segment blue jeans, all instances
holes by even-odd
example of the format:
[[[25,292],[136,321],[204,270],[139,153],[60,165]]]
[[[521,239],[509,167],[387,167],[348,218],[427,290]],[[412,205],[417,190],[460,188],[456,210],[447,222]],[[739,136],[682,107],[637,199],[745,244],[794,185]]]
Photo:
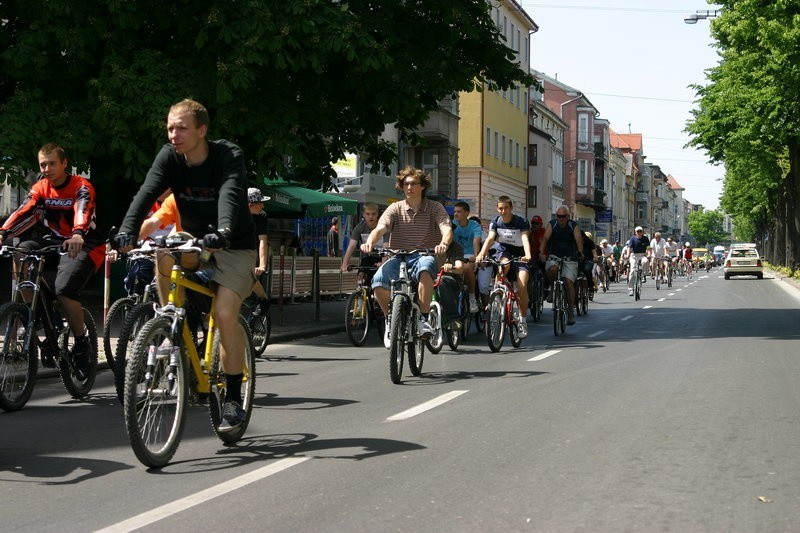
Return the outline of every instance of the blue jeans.
[[[429,272],[435,281],[438,271],[435,257],[430,255],[425,255],[421,256],[416,254],[407,258],[407,268],[411,279],[418,282],[420,273],[424,271]],[[382,287],[390,290],[390,281],[399,279],[400,267],[400,259],[395,256],[381,265],[373,277],[371,288]]]

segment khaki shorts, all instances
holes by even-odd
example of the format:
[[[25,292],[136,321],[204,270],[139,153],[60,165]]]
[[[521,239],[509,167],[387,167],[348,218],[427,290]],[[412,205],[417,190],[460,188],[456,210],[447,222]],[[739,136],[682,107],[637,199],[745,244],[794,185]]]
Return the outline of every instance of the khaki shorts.
[[[574,282],[577,277],[578,265],[578,261],[565,261],[564,266],[562,272],[563,277],[570,280]],[[549,256],[546,265],[546,270],[549,271],[552,267],[558,267],[557,256]]]
[[[235,292],[243,299],[249,296],[256,281],[254,273],[258,258],[256,250],[221,250],[214,253],[213,258],[213,272],[212,281]]]

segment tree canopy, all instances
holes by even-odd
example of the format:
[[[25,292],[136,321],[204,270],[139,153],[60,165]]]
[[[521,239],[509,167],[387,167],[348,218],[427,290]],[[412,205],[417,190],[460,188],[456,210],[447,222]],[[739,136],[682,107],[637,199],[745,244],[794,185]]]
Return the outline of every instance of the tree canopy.
[[[713,246],[729,239],[723,228],[724,215],[718,211],[705,210],[703,211],[693,211],[688,216],[687,223],[689,232],[697,246]]]
[[[733,216],[737,237],[743,240],[769,243],[768,255],[779,264],[796,262],[800,257],[800,220],[797,209],[800,187],[800,144],[797,139],[800,128],[800,4],[796,1],[726,0],[715,3],[722,5],[722,15],[712,22],[712,32],[717,42],[721,59],[718,65],[708,71],[708,84],[696,87],[699,106],[686,130],[694,137],[691,144],[705,149],[713,162],[724,162],[727,168],[720,208]]]
[[[168,106],[188,96],[208,106],[211,116],[210,138],[229,138],[243,147],[254,177],[292,174],[318,187],[333,174],[330,164],[348,151],[367,153],[373,166],[388,166],[396,155],[396,147],[378,140],[387,123],[397,125],[404,139],[414,140],[413,132],[444,97],[485,84],[493,88],[534,83],[514,62],[515,57],[493,23],[486,0],[408,0],[401,2],[370,0],[191,0],[160,1],[28,0],[24,2],[0,2],[0,150],[4,168],[35,168],[36,149],[47,141],[65,145],[72,163],[82,170],[91,169],[95,183],[140,182],[165,137],[164,123]]]

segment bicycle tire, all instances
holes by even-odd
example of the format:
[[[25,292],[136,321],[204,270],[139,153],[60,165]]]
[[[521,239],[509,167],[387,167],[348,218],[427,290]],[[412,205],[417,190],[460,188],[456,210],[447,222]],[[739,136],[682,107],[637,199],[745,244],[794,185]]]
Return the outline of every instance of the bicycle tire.
[[[634,276],[634,296],[636,301],[640,300],[641,294],[641,287],[642,281],[641,277],[637,271]]]
[[[457,351],[460,344],[463,326],[460,328],[451,328],[447,330],[446,338],[449,348],[453,351]]]
[[[555,283],[552,289],[553,293],[553,317],[554,335],[557,336],[565,332],[565,319],[564,315],[566,311],[565,307],[564,292],[564,286],[560,283]]]
[[[410,302],[402,295],[395,295],[392,301],[391,320],[391,341],[389,357],[390,378],[393,384],[397,384],[401,382],[403,365],[405,353],[407,349],[406,334],[406,325],[410,312]]]
[[[519,303],[515,298],[511,304],[511,311],[512,323],[508,325],[509,329],[509,335],[513,348],[519,348],[522,342],[522,338],[519,333],[519,321],[526,319],[520,315],[521,313]]]
[[[424,343],[433,354],[438,354],[442,349],[445,341],[442,321],[442,310],[441,305],[436,301],[432,301],[430,307],[428,322],[434,330],[434,333],[429,338],[425,339]],[[409,362],[411,365],[411,358],[409,358]]]
[[[123,326],[114,356],[114,370],[113,368],[115,387],[120,404],[124,402],[124,392],[125,372],[127,364],[128,354],[128,347],[132,345],[139,332],[146,322],[150,320],[156,316],[154,300],[146,302],[141,302],[135,306],[127,313],[126,320]]]
[[[655,286],[656,290],[660,290],[660,284],[661,286],[660,279],[660,272],[657,271],[655,278]]]
[[[223,432],[219,431],[219,426],[222,420],[222,407],[224,403],[226,391],[226,378],[221,366],[220,353],[220,340],[219,331],[214,337],[214,342],[211,368],[209,374],[211,385],[212,394],[209,400],[209,413],[213,431],[224,444],[232,444],[238,442],[244,435],[247,429],[252,412],[256,381],[255,361],[255,351],[247,324],[243,317],[239,316],[238,324],[240,329],[240,334],[244,340],[245,346],[243,375],[241,388],[242,398],[242,408],[245,412],[245,416],[240,426],[233,431]]]
[[[252,315],[249,320],[249,323],[254,356],[261,357],[268,346],[271,333],[271,314],[268,308],[267,311],[257,315]]]
[[[538,272],[533,275],[533,288],[530,306],[534,322],[539,322],[541,319],[543,311],[544,300],[543,287],[543,280],[541,276]]]
[[[583,300],[585,293],[585,279],[578,279],[576,283],[576,311],[579,317],[583,314],[582,307]]]
[[[0,408],[7,412],[20,410],[25,406],[32,394],[37,374],[38,362],[35,347],[38,342],[34,330],[29,350],[24,350],[24,343],[30,321],[30,310],[26,305],[19,303],[6,303],[0,309]],[[20,332],[24,333],[20,339]]]
[[[672,268],[670,265],[667,270],[667,287],[670,288],[672,287]]]
[[[426,342],[416,336],[413,341],[408,343],[407,347],[409,368],[412,375],[416,377],[421,376],[424,360]]]
[[[350,294],[347,301],[345,309],[345,324],[348,337],[353,345],[357,347],[363,346],[368,336],[370,316],[369,315],[368,296],[365,289],[359,289]]]
[[[113,302],[109,309],[104,322],[103,329],[103,341],[104,355],[110,369],[115,372],[115,358],[117,350],[117,344],[124,338],[122,334],[128,314],[137,303],[136,299],[132,297],[124,297]]]
[[[505,335],[505,322],[503,314],[503,295],[499,292],[493,292],[489,298],[489,304],[487,308],[486,335],[488,346],[492,352],[498,352],[502,347]]]
[[[180,336],[171,339],[172,318],[168,316],[159,316],[148,321],[139,332],[125,370],[125,379],[123,413],[129,442],[137,458],[144,465],[151,468],[159,468],[165,466],[175,454],[180,443],[185,424],[188,401],[188,363],[183,352]],[[177,356],[158,357],[157,352],[164,341],[179,342]]]
[[[72,345],[70,341],[73,337],[70,327],[64,327],[59,336],[59,349],[60,353],[59,364],[59,369],[62,382],[67,392],[75,399],[87,396],[90,392],[96,379],[98,356],[98,336],[95,322],[92,315],[87,309],[83,307],[83,317],[85,326],[88,333],[90,346],[89,357],[90,364],[89,373],[84,380],[79,380],[75,373],[75,365],[71,349]]]

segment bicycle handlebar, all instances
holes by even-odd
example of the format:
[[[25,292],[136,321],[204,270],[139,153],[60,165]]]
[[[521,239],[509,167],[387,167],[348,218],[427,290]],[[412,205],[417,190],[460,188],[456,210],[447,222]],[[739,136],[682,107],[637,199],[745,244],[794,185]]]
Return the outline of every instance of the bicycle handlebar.
[[[21,248],[8,245],[3,245],[0,249],[0,256],[9,257],[14,254],[18,253],[30,256],[32,255],[36,256],[45,254],[49,252],[57,251],[61,255],[65,255],[68,253],[63,250],[63,243],[56,244],[52,244],[36,249]]]

